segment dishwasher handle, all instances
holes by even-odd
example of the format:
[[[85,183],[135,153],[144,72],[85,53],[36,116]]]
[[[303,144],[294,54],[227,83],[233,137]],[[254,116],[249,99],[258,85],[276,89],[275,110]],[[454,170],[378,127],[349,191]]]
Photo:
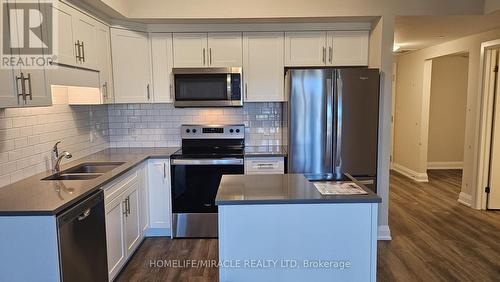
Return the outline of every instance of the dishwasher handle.
[[[100,203],[104,201],[104,194],[102,190],[99,190],[98,192],[82,200],[78,203],[71,207],[70,207],[61,213],[57,215],[57,219],[58,227],[60,227],[65,224],[76,220],[81,221],[85,220],[89,216],[90,216],[94,207]]]

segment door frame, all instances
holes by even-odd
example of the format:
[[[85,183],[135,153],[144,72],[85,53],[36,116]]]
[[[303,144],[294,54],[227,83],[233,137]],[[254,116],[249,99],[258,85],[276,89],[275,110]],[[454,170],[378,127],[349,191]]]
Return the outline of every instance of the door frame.
[[[490,158],[491,142],[493,115],[493,96],[486,86],[491,76],[486,71],[487,66],[489,66],[489,60],[492,52],[497,49],[500,49],[500,39],[481,43],[479,84],[480,104],[480,120],[479,149],[476,167],[476,191],[472,196],[472,201],[477,209],[487,210],[487,200],[488,196],[484,188],[489,184],[488,182]]]

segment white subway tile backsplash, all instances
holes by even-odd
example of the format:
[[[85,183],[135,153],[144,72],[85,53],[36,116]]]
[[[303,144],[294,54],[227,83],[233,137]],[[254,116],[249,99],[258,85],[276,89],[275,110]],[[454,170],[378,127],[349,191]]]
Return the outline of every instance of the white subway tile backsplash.
[[[181,141],[180,134],[180,125],[185,124],[230,124],[239,123],[244,124],[248,127],[246,131],[246,145],[283,145],[281,128],[283,124],[282,103],[248,103],[242,108],[205,108],[198,109],[174,108],[172,104],[142,104],[112,105],[108,107],[110,135],[110,143],[112,147],[128,147],[149,146],[153,147],[180,146]]]

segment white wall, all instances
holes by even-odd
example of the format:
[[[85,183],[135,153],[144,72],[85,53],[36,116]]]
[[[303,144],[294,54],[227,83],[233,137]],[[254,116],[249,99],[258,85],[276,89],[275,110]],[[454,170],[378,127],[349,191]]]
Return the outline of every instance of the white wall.
[[[107,106],[76,106],[71,107],[67,105],[67,93],[64,88],[56,87],[53,91],[53,106],[47,107],[0,109],[0,187],[7,185],[51,168],[50,151],[55,142],[61,141],[60,150],[66,150],[72,153],[74,160],[104,149],[109,146],[108,129],[108,119]],[[93,137],[91,142],[91,133]]]
[[[311,1],[295,0],[256,0],[250,1],[216,0],[209,1],[201,0],[168,1],[160,0],[102,0],[102,2],[129,18],[144,19],[150,18],[177,19],[231,19],[274,18],[289,18],[298,17],[302,18],[323,17],[354,16],[407,15],[470,14],[482,14],[484,10],[484,3],[480,0],[417,0],[352,0],[348,1],[340,0],[315,0]]]
[[[421,115],[423,104],[423,77],[425,60],[456,53],[469,52],[467,99],[467,108],[465,129],[464,164],[462,191],[465,195],[470,195],[475,184],[474,165],[476,161],[479,131],[479,104],[480,100],[479,85],[480,46],[482,42],[500,38],[500,29],[490,31],[462,38],[407,54],[397,56],[398,74],[395,119],[395,153],[394,158],[396,163],[418,173],[426,173],[427,162],[421,158]]]
[[[428,150],[428,162],[429,168],[460,168],[463,164],[463,157],[465,133],[466,108],[468,77],[468,56],[460,55],[453,55],[437,58],[432,60],[432,70],[429,121]]]

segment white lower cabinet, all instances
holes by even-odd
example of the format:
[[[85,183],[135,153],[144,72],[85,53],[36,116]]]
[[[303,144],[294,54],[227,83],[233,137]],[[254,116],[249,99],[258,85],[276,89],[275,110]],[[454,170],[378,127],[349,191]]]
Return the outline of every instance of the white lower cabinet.
[[[171,235],[171,205],[170,163],[170,159],[151,159],[148,164],[149,208],[149,228],[147,234],[149,236],[167,236]]]
[[[140,244],[144,236],[143,222],[144,214],[144,210],[148,203],[144,197],[145,190],[147,190],[145,175],[146,167],[142,164],[139,168],[134,170],[115,180],[104,188],[105,198],[106,227],[108,266],[109,280],[112,281],[135,251]]]

